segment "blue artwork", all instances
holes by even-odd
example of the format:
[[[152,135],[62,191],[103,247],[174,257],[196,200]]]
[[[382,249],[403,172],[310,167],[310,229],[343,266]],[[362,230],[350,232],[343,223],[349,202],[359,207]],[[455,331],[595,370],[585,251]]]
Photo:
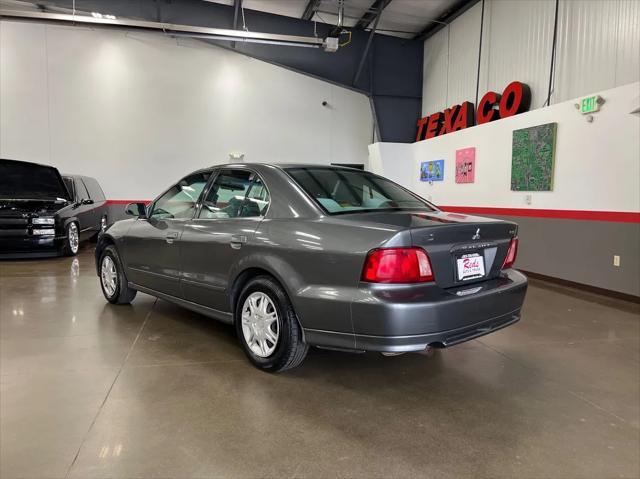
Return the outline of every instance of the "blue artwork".
[[[432,182],[435,181],[444,181],[444,161],[442,158],[441,160],[427,161],[421,163],[420,174],[420,181]]]

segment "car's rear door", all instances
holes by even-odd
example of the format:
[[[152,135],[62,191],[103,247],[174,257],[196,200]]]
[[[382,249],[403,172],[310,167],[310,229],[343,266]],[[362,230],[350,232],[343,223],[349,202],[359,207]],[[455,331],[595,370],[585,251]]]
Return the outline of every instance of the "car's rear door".
[[[132,283],[175,297],[182,297],[179,281],[180,265],[179,244],[185,223],[191,219],[196,211],[200,196],[210,176],[211,171],[201,171],[190,175],[171,187],[150,206],[148,218],[140,218],[134,222],[128,232],[125,242],[125,257],[127,276]]]
[[[221,311],[229,311],[228,293],[230,270],[251,245],[254,233],[268,208],[269,196],[267,189],[261,178],[249,168],[220,169],[205,195],[196,218],[186,222],[180,243],[182,272],[182,290],[186,299],[201,305]]]

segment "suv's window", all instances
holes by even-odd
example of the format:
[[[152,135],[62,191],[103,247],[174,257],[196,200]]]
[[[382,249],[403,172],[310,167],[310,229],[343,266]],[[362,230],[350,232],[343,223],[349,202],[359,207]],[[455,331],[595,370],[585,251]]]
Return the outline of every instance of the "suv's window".
[[[333,214],[372,210],[412,210],[417,209],[433,211],[433,207],[425,201],[389,180],[365,171],[320,167],[310,167],[306,168],[289,168],[285,171],[328,213]]]
[[[86,199],[89,199],[89,195],[87,190],[84,184],[81,179],[77,178],[74,179],[76,195],[76,200],[79,201]]]
[[[88,177],[84,177],[83,180],[88,191],[91,199],[95,201],[104,201],[105,197],[103,192],[97,181],[93,178]]]
[[[152,210],[151,217],[160,219],[163,218],[191,218],[194,213],[198,199],[208,180],[211,172],[200,172],[188,176],[172,187],[155,202]]]
[[[215,180],[203,202],[199,217],[203,219],[249,217],[258,217],[264,215],[269,205],[269,196],[266,188],[259,177],[253,173],[245,170],[222,170]]]
[[[63,180],[71,198],[75,198],[75,190],[74,186],[73,179],[72,177],[63,177]]]

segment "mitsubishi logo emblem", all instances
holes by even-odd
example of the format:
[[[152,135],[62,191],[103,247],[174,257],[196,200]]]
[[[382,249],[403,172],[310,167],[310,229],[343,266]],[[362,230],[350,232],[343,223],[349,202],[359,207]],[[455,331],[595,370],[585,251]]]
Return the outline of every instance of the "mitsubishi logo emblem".
[[[476,231],[476,233],[472,236],[472,240],[479,240],[481,238],[480,233],[480,229],[479,227]]]

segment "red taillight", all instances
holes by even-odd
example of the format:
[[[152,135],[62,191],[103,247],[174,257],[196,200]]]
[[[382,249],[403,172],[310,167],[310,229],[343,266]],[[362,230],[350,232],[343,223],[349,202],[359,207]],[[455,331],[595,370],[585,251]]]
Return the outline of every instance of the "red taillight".
[[[511,240],[508,251],[501,269],[511,268],[516,261],[518,245],[518,238],[514,236]]]
[[[362,280],[367,282],[384,283],[408,283],[433,281],[434,278],[430,262],[426,252],[420,248],[384,248],[370,251],[367,256],[362,275]]]

